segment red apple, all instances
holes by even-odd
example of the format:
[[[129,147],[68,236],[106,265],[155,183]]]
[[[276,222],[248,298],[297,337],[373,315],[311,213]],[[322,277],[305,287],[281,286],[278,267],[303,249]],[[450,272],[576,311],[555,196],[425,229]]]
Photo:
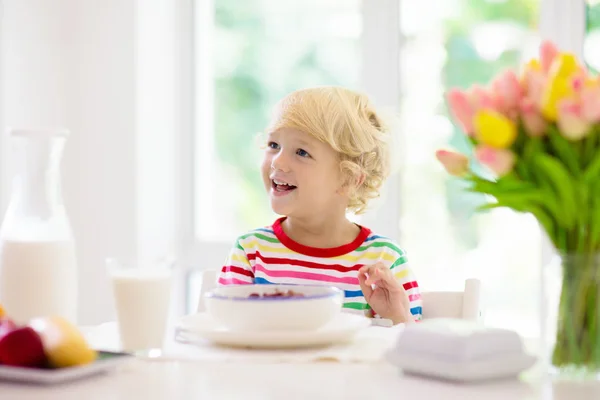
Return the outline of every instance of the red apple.
[[[0,320],[0,337],[1,337],[5,334],[17,328],[17,326],[14,321],[7,317],[1,317]]]
[[[38,333],[30,327],[21,327],[10,331],[4,334],[0,339],[0,364],[27,367],[43,367],[46,363],[46,358],[41,339]]]

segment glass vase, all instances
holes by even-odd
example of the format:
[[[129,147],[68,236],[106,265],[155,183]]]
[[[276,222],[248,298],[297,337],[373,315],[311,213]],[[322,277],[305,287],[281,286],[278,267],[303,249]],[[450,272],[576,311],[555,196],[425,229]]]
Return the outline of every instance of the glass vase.
[[[550,376],[562,380],[600,380],[600,254],[595,252],[558,255],[543,268],[542,293],[542,334],[544,363]]]

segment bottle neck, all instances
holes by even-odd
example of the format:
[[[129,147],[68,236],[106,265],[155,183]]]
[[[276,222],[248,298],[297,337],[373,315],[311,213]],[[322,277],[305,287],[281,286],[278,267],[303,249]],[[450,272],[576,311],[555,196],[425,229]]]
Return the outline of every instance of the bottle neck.
[[[18,164],[14,182],[13,197],[14,206],[18,207],[22,213],[28,214],[32,217],[38,217],[44,219],[49,219],[54,215],[63,211],[63,204],[60,173],[60,162],[64,145],[64,138],[60,137],[15,137]]]

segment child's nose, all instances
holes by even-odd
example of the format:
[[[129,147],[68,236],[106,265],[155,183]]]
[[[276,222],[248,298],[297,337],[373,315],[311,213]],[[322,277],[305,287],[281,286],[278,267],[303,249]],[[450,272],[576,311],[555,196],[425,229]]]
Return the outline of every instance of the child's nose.
[[[272,160],[271,167],[272,169],[281,171],[286,172],[289,170],[289,158],[285,151],[280,151]]]

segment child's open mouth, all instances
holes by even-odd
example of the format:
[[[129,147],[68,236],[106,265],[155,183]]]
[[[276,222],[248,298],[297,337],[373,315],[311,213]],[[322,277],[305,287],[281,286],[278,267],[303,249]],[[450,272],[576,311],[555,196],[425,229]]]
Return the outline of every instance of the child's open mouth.
[[[277,192],[290,192],[296,189],[297,187],[288,183],[281,181],[272,179],[272,188]]]

